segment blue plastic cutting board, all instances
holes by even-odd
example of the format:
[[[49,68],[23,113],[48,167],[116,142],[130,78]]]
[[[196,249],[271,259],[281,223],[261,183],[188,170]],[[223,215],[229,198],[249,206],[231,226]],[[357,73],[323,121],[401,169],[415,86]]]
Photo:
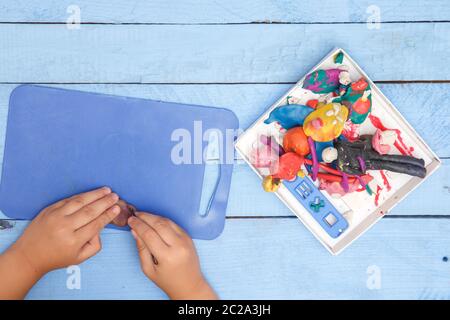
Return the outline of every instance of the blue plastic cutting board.
[[[152,212],[172,219],[186,230],[193,238],[212,239],[218,236],[223,230],[233,164],[221,164],[219,170],[219,177],[206,214],[199,211],[205,164],[175,164],[170,157],[175,145],[180,144],[180,139],[171,139],[174,130],[181,129],[192,134],[191,153],[193,158],[194,145],[194,121],[201,121],[203,132],[209,129],[219,130],[225,138],[226,129],[238,129],[238,121],[233,112],[223,109],[163,102],[28,85],[18,87],[11,93],[9,109],[0,193],[0,210],[10,218],[31,219],[43,208],[56,201],[74,194],[107,185],[122,198],[142,211]],[[204,141],[200,144],[204,147],[208,144]],[[224,149],[233,150],[232,146]]]

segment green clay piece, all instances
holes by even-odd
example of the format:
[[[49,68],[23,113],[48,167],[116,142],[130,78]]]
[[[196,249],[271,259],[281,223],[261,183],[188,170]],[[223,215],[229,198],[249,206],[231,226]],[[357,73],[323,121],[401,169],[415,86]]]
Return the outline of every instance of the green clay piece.
[[[340,103],[344,105],[350,110],[350,114],[349,118],[353,124],[360,124],[364,122],[371,111],[372,104],[371,93],[368,94],[366,98],[367,98],[365,107],[363,113],[358,113],[358,107],[361,108],[362,100],[360,100],[363,96],[365,91],[370,92],[370,86],[368,83],[365,88],[361,90],[354,90],[350,85],[346,92],[341,96],[334,99],[333,98],[333,102]]]
[[[339,53],[335,55],[334,60],[335,63],[338,64],[342,64],[343,60],[344,57],[343,52],[339,52]]]
[[[360,114],[355,112],[351,112],[350,118],[351,122],[355,124],[359,124],[363,123],[366,119],[368,115],[371,111],[371,107],[368,112],[369,113],[364,114]]]
[[[324,200],[316,198],[314,202],[310,202],[310,207],[314,212],[318,213],[323,206],[324,208]]]

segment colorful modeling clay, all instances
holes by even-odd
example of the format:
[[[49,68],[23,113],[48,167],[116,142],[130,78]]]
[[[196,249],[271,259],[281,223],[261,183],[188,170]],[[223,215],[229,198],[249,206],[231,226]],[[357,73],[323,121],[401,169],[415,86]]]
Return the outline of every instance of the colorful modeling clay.
[[[294,152],[301,156],[305,156],[310,153],[310,148],[308,144],[307,138],[301,126],[289,129],[286,133],[283,138],[283,147],[286,152]]]
[[[387,170],[395,172],[402,173],[423,178],[426,176],[426,171],[423,159],[418,159],[411,156],[399,155],[382,155],[375,151],[372,146],[372,142],[373,136],[367,135],[361,136],[360,140],[353,142],[340,140],[334,143],[338,153],[337,164],[338,169],[348,174],[357,175],[364,174],[368,170]]]
[[[253,149],[250,154],[250,162],[257,168],[266,168],[269,170],[269,174],[275,173],[278,169],[279,152],[273,149],[271,145],[262,145],[257,148]]]
[[[117,217],[113,219],[111,223],[117,226],[122,227],[127,226],[128,224],[128,218],[134,215],[136,211],[136,208],[122,200],[119,200],[117,204],[120,207],[121,211]]]
[[[317,157],[319,162],[323,162],[323,150],[324,150],[329,147],[333,147],[334,146],[332,141],[324,142],[317,142],[316,140],[315,145],[315,146]]]
[[[330,141],[340,136],[348,116],[348,109],[344,106],[338,103],[331,103],[324,105],[319,105],[316,110],[309,114],[306,118],[304,122],[303,128],[306,135],[311,137],[314,140],[320,142],[325,142]]]
[[[270,114],[268,118],[264,122],[265,124],[269,124],[273,122],[278,122],[283,128],[288,130],[290,128],[303,125],[304,119],[313,111],[310,107],[303,105],[293,104],[289,104],[291,105],[286,105],[275,108]]]
[[[343,52],[340,52],[334,56],[334,62],[337,64],[342,64],[343,60],[344,57]]]
[[[342,132],[342,136],[346,138],[348,140],[352,142],[358,140],[359,138],[359,129],[360,125],[356,124],[355,124],[350,120],[349,120],[344,124],[344,128]]]
[[[359,190],[361,186],[359,181],[355,178],[349,178],[348,183],[348,191],[345,191],[340,181],[332,181],[319,177],[320,184],[319,189],[324,190],[333,197],[339,198],[349,193]],[[374,178],[367,175],[362,176],[363,181],[367,184]]]
[[[312,163],[312,171],[311,169],[312,174],[311,176],[313,181],[315,181],[317,179],[317,175],[319,171],[319,164],[318,159],[315,148],[315,142],[310,138],[312,137],[308,137],[308,143],[311,151]]]
[[[412,151],[413,153],[414,149],[412,146],[407,146],[403,140],[401,132],[399,129],[390,129],[384,126],[380,118],[370,113],[369,118],[371,122],[374,127],[381,130],[382,131],[390,130],[395,131],[396,135],[397,135],[397,139],[394,144],[394,145],[399,152],[404,155],[408,155],[412,156]]]
[[[274,176],[269,175],[269,176],[264,177],[262,184],[263,188],[266,192],[273,192],[277,191],[281,183],[281,179],[277,178],[272,177]]]
[[[324,162],[329,163],[330,163],[337,159],[337,155],[338,156],[336,148],[332,147],[326,147],[322,152],[322,158]]]
[[[350,120],[355,124],[360,124],[364,122],[371,110],[371,94],[370,87],[367,81],[363,77],[357,81],[353,82],[347,89],[345,93],[341,96],[333,100],[333,102],[337,102],[342,104],[348,107],[350,111]]]
[[[346,86],[350,85],[352,81],[351,82],[350,73],[347,71],[342,71],[339,75],[339,82],[341,85]]]
[[[291,180],[295,178],[300,170],[302,165],[304,162],[304,158],[293,152],[287,152],[281,156],[279,160],[279,164],[277,173],[272,176],[275,178],[286,180]]]
[[[372,139],[372,147],[380,154],[387,154],[391,149],[394,145],[397,139],[397,134],[394,130],[390,130],[382,131],[379,129],[377,129]]]
[[[276,152],[280,155],[281,155],[284,153],[284,149],[277,143],[273,137],[265,135],[261,135],[260,137],[260,141],[263,145],[267,145],[269,146]]]
[[[339,74],[344,70],[338,69],[333,69],[321,70],[323,69],[312,72],[311,74],[307,75],[305,79],[303,84],[303,88],[310,90],[315,93],[328,93],[337,91],[340,85],[339,80]]]
[[[316,109],[319,101],[316,99],[310,99],[312,100],[308,100],[306,104],[309,107],[313,109]]]

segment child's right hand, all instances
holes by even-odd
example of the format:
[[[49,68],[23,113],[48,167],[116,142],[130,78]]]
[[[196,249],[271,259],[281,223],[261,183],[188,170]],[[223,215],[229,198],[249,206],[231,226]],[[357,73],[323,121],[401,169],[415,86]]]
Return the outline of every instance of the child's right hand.
[[[156,283],[171,299],[216,299],[218,298],[201,273],[199,261],[192,239],[177,225],[173,222],[165,218],[147,213],[138,212],[135,217],[130,217],[128,221],[137,245],[142,269],[149,279]]]

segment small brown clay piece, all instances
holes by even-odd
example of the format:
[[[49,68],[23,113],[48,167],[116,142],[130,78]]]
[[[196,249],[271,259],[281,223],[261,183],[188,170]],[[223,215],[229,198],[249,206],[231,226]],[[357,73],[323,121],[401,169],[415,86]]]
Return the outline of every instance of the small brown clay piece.
[[[119,200],[117,204],[121,208],[121,212],[120,213],[111,223],[117,226],[122,227],[127,226],[129,217],[133,216],[136,212],[136,208],[133,206],[127,203],[123,200]]]

